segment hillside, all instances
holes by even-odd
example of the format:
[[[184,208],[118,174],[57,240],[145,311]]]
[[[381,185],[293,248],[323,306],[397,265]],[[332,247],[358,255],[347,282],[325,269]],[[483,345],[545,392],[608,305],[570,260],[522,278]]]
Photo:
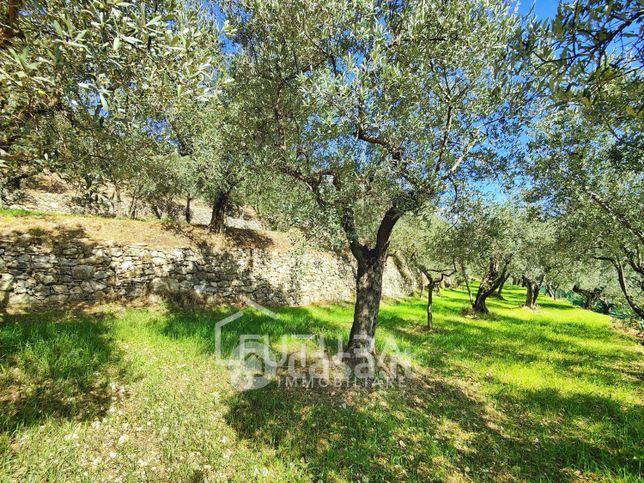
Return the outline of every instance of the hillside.
[[[130,245],[135,244],[145,244],[157,249],[166,249],[205,245],[216,252],[236,246],[245,246],[260,245],[270,247],[275,250],[287,250],[293,247],[288,234],[264,230],[228,227],[226,235],[210,233],[203,225],[195,225],[167,220],[134,220],[126,218],[116,218],[97,216],[66,214],[53,212],[32,211],[12,208],[14,209],[0,209],[0,235],[15,236],[27,235],[47,239],[58,235],[69,238],[85,238],[96,241]]]
[[[258,303],[269,305],[299,305],[312,303],[345,301],[351,299],[355,283],[355,267],[349,257],[314,246],[295,231],[287,233],[228,227],[224,235],[212,234],[203,226],[167,221],[151,221],[0,210],[0,310],[33,310],[76,303],[94,304],[108,301],[141,302],[171,299],[177,303],[193,305],[239,305],[248,297]],[[386,261],[383,274],[383,294],[390,297],[408,296],[419,283],[400,260],[392,257]]]
[[[86,192],[78,186],[53,173],[46,172],[28,178],[23,181],[19,190],[13,191],[9,194],[10,202],[5,208],[16,210],[34,211],[55,214],[90,215],[100,215],[106,217],[128,218],[135,207],[136,220],[158,220],[150,205],[142,200],[138,200],[133,204],[132,196],[126,192],[119,192],[109,185],[103,187],[98,202],[88,203],[83,199]],[[227,226],[234,228],[246,228],[260,230],[264,227],[250,207],[238,207],[226,217]],[[185,216],[185,200],[174,199],[162,205],[160,214],[164,220],[183,221]],[[210,220],[212,208],[201,199],[193,199],[191,203],[192,223],[199,225],[207,225]]]
[[[610,318],[543,297],[537,312],[520,307],[525,292],[519,287],[507,287],[505,301],[489,301],[493,317],[478,320],[460,315],[468,300],[464,290],[445,290],[435,298],[435,332],[423,331],[424,301],[415,299],[383,305],[378,347],[392,340],[411,351],[413,378],[397,387],[309,389],[276,385],[240,393],[231,385],[229,368],[215,362],[212,336],[215,322],[229,315],[230,311],[184,312],[170,308],[142,309],[101,308],[89,313],[51,313],[40,316],[10,315],[0,326],[0,480],[61,479],[245,480],[356,481],[370,474],[386,480],[455,481],[638,481],[641,477],[641,444],[644,426],[642,346],[611,328]],[[278,321],[252,310],[225,332],[224,351],[230,351],[243,333],[267,334],[276,348],[280,336],[294,333],[345,337],[351,324],[352,308],[346,305],[278,309]]]

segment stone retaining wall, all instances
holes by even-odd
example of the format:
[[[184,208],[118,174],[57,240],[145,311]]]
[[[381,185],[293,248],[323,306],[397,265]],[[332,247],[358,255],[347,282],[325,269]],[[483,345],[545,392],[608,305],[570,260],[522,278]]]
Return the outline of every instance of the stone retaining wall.
[[[349,301],[353,295],[355,274],[352,262],[328,253],[312,252],[299,253],[272,251],[256,248],[233,248],[223,254],[195,248],[174,249],[163,251],[143,245],[123,246],[108,242],[102,243],[87,239],[61,239],[49,240],[28,235],[14,237],[0,237],[0,307],[20,305],[58,305],[76,302],[95,302],[101,300],[132,300],[147,297],[187,297],[211,304],[237,304],[244,295],[261,304],[272,305],[300,305],[318,302]],[[383,292],[385,296],[395,297],[408,295],[413,289],[412,283],[390,259],[385,272]]]

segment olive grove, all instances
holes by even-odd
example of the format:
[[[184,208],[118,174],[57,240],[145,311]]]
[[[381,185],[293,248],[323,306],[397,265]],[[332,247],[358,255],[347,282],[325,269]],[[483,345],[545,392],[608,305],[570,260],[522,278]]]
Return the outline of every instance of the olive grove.
[[[234,205],[251,205],[269,228],[300,231],[318,244],[352,257],[356,267],[355,306],[349,344],[351,353],[374,350],[386,257],[401,256],[428,288],[427,326],[432,328],[432,296],[445,280],[465,285],[474,315],[487,314],[486,299],[500,296],[509,279],[526,287],[526,307],[537,309],[539,294],[577,293],[586,307],[644,318],[644,219],[642,50],[642,2],[561,1],[555,18],[537,21],[531,13],[523,17],[506,0],[421,1],[337,0],[319,1],[223,0],[219,2],[98,0],[7,0],[0,5],[0,192],[3,205],[11,206],[26,179],[42,173],[56,173],[75,186],[89,212],[108,200],[105,187],[130,199],[129,217],[139,217],[143,205],[158,217],[193,222],[194,203],[206,203],[211,212],[207,230],[224,233],[226,216]]]

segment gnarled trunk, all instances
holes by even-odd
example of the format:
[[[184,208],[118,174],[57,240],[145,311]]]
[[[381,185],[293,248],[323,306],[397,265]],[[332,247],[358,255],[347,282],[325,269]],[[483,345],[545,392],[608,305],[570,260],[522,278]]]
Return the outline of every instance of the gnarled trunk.
[[[529,308],[535,308],[537,299],[541,288],[540,283],[528,279],[524,277],[524,285],[527,289],[525,306]]]
[[[377,325],[382,291],[382,279],[386,257],[374,255],[364,255],[357,259],[358,263],[356,281],[356,300],[354,310],[354,318],[351,330],[348,349],[351,354],[362,350],[372,353],[375,346],[375,333]]]
[[[600,311],[602,314],[609,315],[611,310],[614,305],[614,304],[605,299],[600,297],[598,300],[600,305]]]
[[[487,294],[479,288],[476,298],[472,306],[473,310],[478,313],[485,314],[490,313],[486,305],[486,301],[487,297],[492,293]]]
[[[224,193],[219,195],[216,199],[213,204],[211,217],[209,225],[209,231],[215,233],[223,233],[225,229],[225,222],[226,212],[228,205],[229,201],[229,197],[227,193]]]
[[[578,284],[575,284],[572,289],[572,291],[580,295],[584,298],[584,302],[583,307],[588,310],[592,310],[597,302],[598,299],[602,293],[602,289],[598,288],[591,290],[582,289]]]
[[[496,295],[499,299],[503,299],[502,292],[503,289],[505,284],[510,277],[510,274],[509,274],[503,278],[497,290]]]
[[[356,299],[354,311],[354,319],[349,338],[348,351],[350,357],[356,357],[365,352],[373,353],[375,346],[375,335],[378,319],[382,289],[382,279],[389,246],[390,236],[395,225],[405,212],[395,207],[391,207],[385,214],[379,225],[376,240],[375,247],[371,248],[359,242],[355,228],[355,218],[351,209],[347,209],[342,215],[342,224],[348,239],[351,251],[357,262],[356,291]]]
[[[474,303],[471,305],[475,313],[485,314],[489,313],[486,303],[487,298],[498,288],[505,276],[505,269],[506,265],[504,264],[502,270],[500,267],[500,263],[493,258],[491,258],[487,273],[479,286]]]
[[[546,285],[546,290],[548,295],[555,300],[557,299],[557,286],[549,283],[549,284]]]

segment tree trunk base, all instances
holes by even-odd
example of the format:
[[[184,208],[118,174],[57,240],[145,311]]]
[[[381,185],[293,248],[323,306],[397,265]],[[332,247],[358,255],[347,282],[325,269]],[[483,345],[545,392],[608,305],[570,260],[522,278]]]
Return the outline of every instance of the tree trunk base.
[[[486,305],[484,301],[483,303],[475,303],[472,307],[472,312],[475,314],[481,315],[485,315],[489,314],[489,310]]]
[[[380,301],[382,290],[382,277],[384,269],[384,257],[366,257],[358,262],[356,282],[356,300],[354,310],[354,318],[347,350],[349,357],[363,357],[365,353],[373,354],[375,347],[375,333],[378,320]]]

